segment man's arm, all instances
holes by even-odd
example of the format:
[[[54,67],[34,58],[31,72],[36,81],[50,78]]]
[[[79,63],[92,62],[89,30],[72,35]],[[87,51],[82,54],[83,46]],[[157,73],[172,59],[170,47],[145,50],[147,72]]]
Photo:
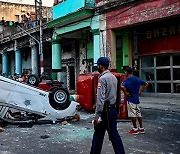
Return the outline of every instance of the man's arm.
[[[125,86],[122,85],[121,88],[126,95],[129,96],[130,96],[130,94],[127,90]]]
[[[146,81],[145,84],[141,86],[140,90],[139,91],[140,94],[146,87],[147,89],[148,84],[149,85]]]
[[[106,92],[105,84],[104,82],[106,81],[99,79],[97,90],[97,94],[96,105],[95,112],[94,125],[96,126],[99,122],[98,123],[98,118],[101,117],[101,113],[103,110],[103,108],[105,100],[105,90]]]

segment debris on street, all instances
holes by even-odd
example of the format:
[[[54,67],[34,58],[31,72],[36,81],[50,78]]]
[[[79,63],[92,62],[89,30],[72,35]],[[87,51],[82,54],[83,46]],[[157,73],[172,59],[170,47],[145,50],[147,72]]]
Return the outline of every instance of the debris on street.
[[[63,125],[67,125],[69,123],[67,121],[63,121],[62,124]]]

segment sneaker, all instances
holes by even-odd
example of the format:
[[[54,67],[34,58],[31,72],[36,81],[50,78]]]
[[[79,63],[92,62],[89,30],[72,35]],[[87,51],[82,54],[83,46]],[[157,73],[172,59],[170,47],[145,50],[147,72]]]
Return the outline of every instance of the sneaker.
[[[144,128],[140,128],[138,129],[139,133],[144,134],[145,132]]]
[[[133,129],[133,128],[128,132],[131,134],[139,134],[139,130],[137,129]]]
[[[0,132],[3,132],[4,130],[1,126],[0,128]]]

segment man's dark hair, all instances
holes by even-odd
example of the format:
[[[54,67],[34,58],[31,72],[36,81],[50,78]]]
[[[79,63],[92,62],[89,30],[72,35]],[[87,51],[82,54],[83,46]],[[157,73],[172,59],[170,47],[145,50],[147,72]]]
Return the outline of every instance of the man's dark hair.
[[[132,68],[131,67],[127,67],[126,66],[125,71],[127,71],[128,74],[132,74],[133,72]]]

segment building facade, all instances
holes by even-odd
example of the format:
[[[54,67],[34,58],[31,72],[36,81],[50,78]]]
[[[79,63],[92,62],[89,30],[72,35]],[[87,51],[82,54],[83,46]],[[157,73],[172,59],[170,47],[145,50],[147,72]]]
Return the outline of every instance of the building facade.
[[[180,47],[178,42],[180,41],[180,21],[180,2],[177,0],[156,0],[152,1],[146,0],[129,0],[125,1],[109,0],[96,0],[96,11],[100,14],[105,14],[106,18],[106,54],[109,55],[112,60],[113,67],[117,69],[118,72],[122,72],[124,67],[128,66],[132,66],[134,70],[135,75],[139,76],[143,79],[148,81],[150,84],[147,90],[148,93],[162,94],[167,93],[175,95],[180,93],[180,61],[178,61],[180,54]]]
[[[0,19],[1,17],[0,24],[0,54],[1,52],[0,59],[0,70],[1,74],[6,75],[13,75],[14,73],[19,74],[25,73],[26,74],[31,73],[39,76],[41,64],[44,68],[44,71],[51,75],[51,45],[50,41],[52,36],[52,31],[49,27],[48,29],[46,23],[51,17],[51,8],[46,7],[42,7],[43,11],[42,12],[43,27],[42,25],[43,33],[43,49],[44,58],[42,63],[40,60],[39,43],[40,33],[39,35],[40,27],[39,29],[38,9],[36,9],[35,5],[15,4],[17,3],[0,2]],[[12,24],[17,22],[21,29]]]
[[[59,1],[53,8],[53,21],[49,22],[49,27],[53,27],[54,31],[52,41],[52,70],[54,73],[54,78],[59,78],[57,79],[63,81],[70,91],[76,90],[76,79],[79,74],[85,72],[94,70],[94,64],[100,56],[105,54],[101,49],[102,44],[100,42],[100,36],[102,32],[99,28],[101,23],[99,21],[100,16],[95,14],[94,10],[94,6],[95,0],[82,0],[75,3],[71,0],[67,0],[65,1]]]
[[[178,61],[180,54],[180,48],[179,44],[180,36],[180,2],[177,0],[125,0],[82,0],[75,3],[70,0],[60,1],[55,1],[53,9],[53,20],[48,25],[54,29],[52,41],[52,70],[54,73],[54,78],[64,81],[69,89],[75,90],[76,80],[78,74],[88,71],[94,71],[95,63],[100,56],[105,56],[110,58],[110,69],[123,73],[126,66],[133,66],[134,74],[145,80],[147,80],[150,84],[146,92],[154,94],[170,94],[175,95],[180,93],[180,61]]]

